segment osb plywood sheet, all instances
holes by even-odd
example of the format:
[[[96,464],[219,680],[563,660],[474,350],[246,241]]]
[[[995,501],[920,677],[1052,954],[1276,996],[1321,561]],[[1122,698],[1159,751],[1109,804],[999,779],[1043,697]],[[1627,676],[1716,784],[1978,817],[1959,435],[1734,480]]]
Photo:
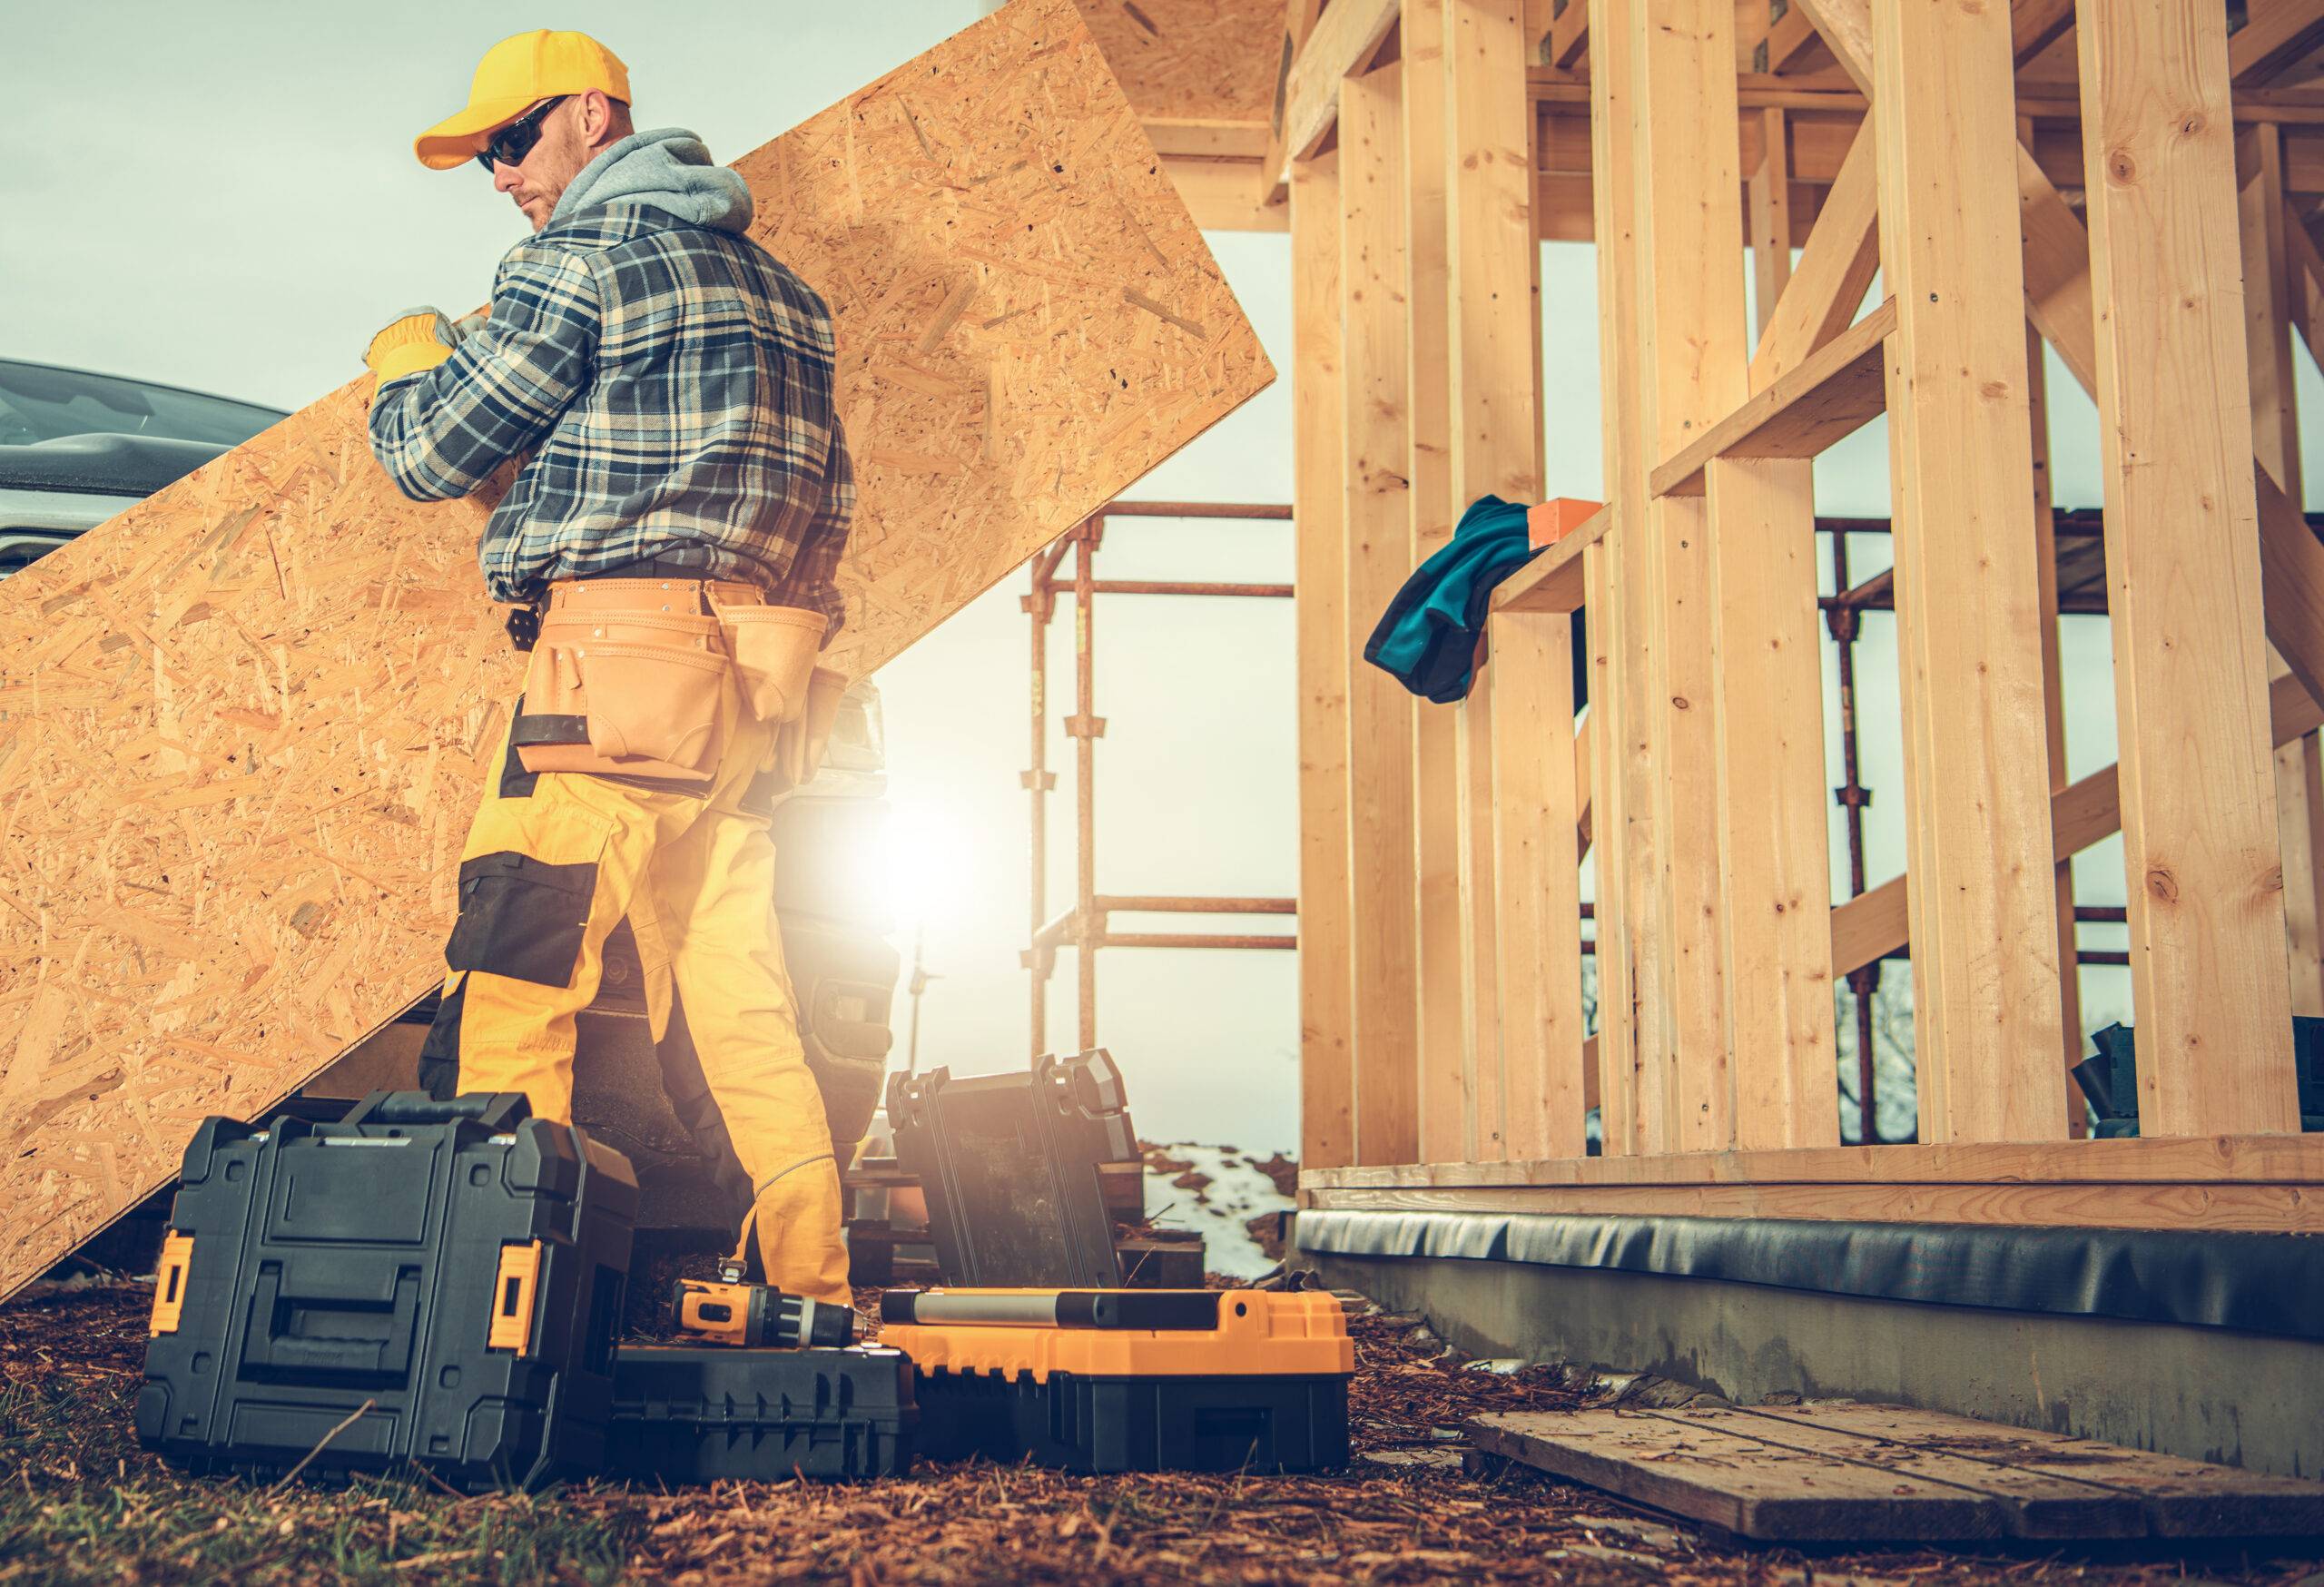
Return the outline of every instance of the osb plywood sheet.
[[[518,675],[472,560],[488,500],[423,506],[404,501],[368,455],[365,380],[350,384],[0,586],[0,1294],[11,1290],[173,1174],[186,1138],[205,1114],[257,1115],[428,988],[439,972],[458,852]],[[736,163],[757,193],[760,240],[823,291],[838,319],[842,396],[862,486],[837,664],[862,673],[885,661],[1267,383],[1274,373],[1070,0],[1019,0]]]
[[[1134,107],[1142,116],[1206,119],[1265,123],[1270,120],[1280,68],[1285,15],[1283,0],[1076,0]]]

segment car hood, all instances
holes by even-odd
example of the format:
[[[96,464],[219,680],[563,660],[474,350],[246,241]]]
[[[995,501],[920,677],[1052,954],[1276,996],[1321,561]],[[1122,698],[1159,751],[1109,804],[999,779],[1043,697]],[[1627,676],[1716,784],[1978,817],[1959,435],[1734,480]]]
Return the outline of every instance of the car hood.
[[[0,487],[146,496],[170,484],[230,448],[215,444],[124,434],[101,433],[68,437],[25,445],[0,445]]]

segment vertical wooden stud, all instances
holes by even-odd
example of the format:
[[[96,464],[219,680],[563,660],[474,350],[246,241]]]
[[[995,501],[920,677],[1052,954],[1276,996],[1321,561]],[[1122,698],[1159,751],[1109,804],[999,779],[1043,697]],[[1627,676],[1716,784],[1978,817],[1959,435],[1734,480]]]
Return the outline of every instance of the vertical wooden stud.
[[[2254,445],[2258,461],[2285,497],[2297,503],[2304,498],[2290,320],[2293,284],[2286,225],[2299,223],[2286,212],[2281,129],[2271,122],[2248,127],[2239,143],[2239,166],[2249,165],[2238,201],[2245,290],[2245,324]],[[2287,925],[2291,1006],[2295,1014],[2324,1015],[2324,939],[2319,939],[2319,914],[2324,912],[2324,855],[2312,841],[2312,830],[2324,814],[2311,803],[2309,767],[2316,756],[2314,734],[2273,750]]]
[[[1754,280],[1755,320],[1758,333],[1764,337],[1777,302],[1791,277],[1792,221],[1790,200],[1790,163],[1786,111],[1772,107],[1758,111],[1763,149],[1761,163],[1750,176],[1748,192]]]
[[[1596,872],[1594,959],[1597,997],[1597,1030],[1589,1045],[1584,1079],[1600,1107],[1601,1152],[1611,1157],[1634,1152],[1638,1138],[1633,1005],[1623,813],[1625,757],[1605,746],[1620,747],[1626,700],[1620,685],[1624,610],[1615,581],[1619,567],[1614,546],[1603,540],[1584,551],[1590,698],[1589,733],[1595,748],[1590,757],[1589,791],[1592,803],[1593,836],[1590,848]],[[1607,409],[1605,446],[1610,454],[1617,449],[1617,419],[1610,399]],[[1624,534],[1627,520],[1618,519],[1610,536]],[[1602,335],[1612,338],[1620,331],[1610,324]],[[1600,257],[1601,281],[1610,268]]]
[[[1295,333],[1294,394],[1295,583],[1300,812],[1299,948],[1302,1158],[1305,1167],[1339,1167],[1354,1163],[1354,1084],[1349,1029],[1351,1018],[1347,688],[1350,663],[1344,596],[1338,156],[1334,153],[1293,165],[1289,185]]]
[[[2043,665],[2044,722],[2053,799],[2071,784],[2066,750],[2063,665],[2060,646],[2056,553],[2046,400],[2046,375],[2040,332],[2028,322],[2026,339],[2040,646]],[[2083,1060],[2083,1036],[2081,1012],[2077,930],[2071,853],[2058,853],[2054,865],[2063,1061],[2069,1070]],[[2085,1110],[2078,1086],[2065,1087],[2067,1132],[2075,1137],[2085,1133]]]
[[[1657,926],[1654,876],[1659,867],[1650,794],[1653,772],[1647,738],[1647,654],[1654,636],[1645,606],[1646,494],[1642,483],[1650,468],[1640,409],[1634,116],[1632,113],[1630,13],[1638,0],[1590,0],[1589,31],[1598,41],[1590,71],[1593,225],[1597,252],[1604,477],[1613,527],[1584,559],[1590,568],[1591,715],[1596,719],[1592,810],[1597,875],[1596,940],[1602,1151],[1611,1156],[1645,1150],[1645,1116],[1659,1110],[1668,1024],[1656,989],[1664,943]]]
[[[1568,615],[1510,612],[1492,618],[1490,632],[1501,720],[1492,742],[1496,863],[1501,910],[1497,933],[1505,1016],[1508,1157],[1518,1159],[1584,1155],[1583,1057],[1571,622]]]
[[[1448,0],[1407,0],[1401,18],[1404,158],[1409,223],[1411,558],[1414,567],[1450,541],[1457,511],[1452,480],[1446,248],[1446,134],[1444,32]],[[1413,718],[1414,817],[1416,840],[1420,1138],[1423,1161],[1447,1162],[1501,1157],[1499,1126],[1479,1119],[1479,1099],[1470,1091],[1463,1012],[1459,830],[1462,815],[1454,708],[1417,700]]]
[[[2275,750],[2273,763],[2279,804],[2279,833],[2285,879],[2291,1013],[2312,1017],[2324,1016],[2324,887],[2318,879],[2324,872],[2324,755],[2320,755],[2319,735],[2312,732]]]
[[[1748,395],[1737,123],[1731,8],[1713,4],[1679,13],[1640,4],[1630,15],[1640,399],[1646,449],[1655,461],[1679,451]],[[1667,1009],[1667,1046],[1640,1055],[1648,1082],[1640,1090],[1647,1149],[1718,1149],[1734,1141],[1733,1090],[1722,972],[1723,955],[1712,572],[1706,498],[1671,497],[1644,500],[1642,573],[1649,582],[1647,659],[1650,799],[1660,858],[1657,924],[1666,940],[1657,995]],[[1623,479],[1616,493],[1645,498],[1644,479]]]
[[[1536,399],[1538,346],[1532,297],[1538,244],[1533,227],[1533,110],[1528,94],[1521,0],[1452,0],[1445,15],[1446,212],[1452,490],[1456,510],[1487,493],[1514,501],[1538,501],[1541,419]],[[1539,1066],[1541,1060],[1538,977],[1512,990],[1499,985],[1496,899],[1505,880],[1496,874],[1492,748],[1496,720],[1494,668],[1489,665],[1458,714],[1455,748],[1464,803],[1460,833],[1466,1040],[1473,1087],[1481,1097],[1505,1095],[1510,1065]],[[1532,734],[1537,726],[1518,719],[1507,730]],[[1504,1014],[1503,997],[1512,992],[1518,1002]]]
[[[1344,360],[1344,487],[1347,559],[1344,641],[1351,657],[1359,658],[1365,640],[1410,571],[1409,463],[1405,202],[1399,69],[1393,66],[1341,84],[1339,128]],[[1358,1162],[1400,1163],[1418,1160],[1418,1072],[1413,1060],[1418,991],[1413,925],[1416,917],[1411,698],[1396,680],[1355,658],[1349,683],[1348,794],[1353,918],[1352,957]]]
[[[2004,8],[1890,3],[1872,8],[1871,29],[1883,274],[1899,310],[1887,364],[1899,662],[1904,707],[1908,875],[1921,1140],[2056,1138],[2064,1122],[2055,882],[2040,647],[2026,360],[2009,12]]]
[[[2088,192],[2120,761],[2142,1133],[2149,1137],[2298,1129],[2255,497],[2249,350],[2244,334],[2224,14],[2194,0],[2088,0],[2077,12],[2086,170],[2100,174]]]

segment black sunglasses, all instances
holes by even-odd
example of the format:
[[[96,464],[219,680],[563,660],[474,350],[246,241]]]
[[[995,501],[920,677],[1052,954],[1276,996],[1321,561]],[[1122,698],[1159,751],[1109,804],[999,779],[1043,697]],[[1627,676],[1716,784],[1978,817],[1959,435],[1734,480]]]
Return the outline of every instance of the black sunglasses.
[[[498,163],[519,165],[540,140],[543,117],[568,96],[561,95],[546,100],[518,118],[494,131],[474,158],[489,173]]]

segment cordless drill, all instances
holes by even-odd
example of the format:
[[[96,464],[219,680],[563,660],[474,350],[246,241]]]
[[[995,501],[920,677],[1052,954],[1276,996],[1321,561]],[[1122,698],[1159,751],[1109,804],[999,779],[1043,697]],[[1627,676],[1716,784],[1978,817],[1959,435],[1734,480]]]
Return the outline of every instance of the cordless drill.
[[[859,1319],[852,1308],[788,1294],[768,1286],[743,1282],[739,1269],[726,1268],[718,1280],[677,1279],[671,1299],[675,1331],[682,1336],[709,1343],[746,1347],[845,1346],[855,1342]]]

